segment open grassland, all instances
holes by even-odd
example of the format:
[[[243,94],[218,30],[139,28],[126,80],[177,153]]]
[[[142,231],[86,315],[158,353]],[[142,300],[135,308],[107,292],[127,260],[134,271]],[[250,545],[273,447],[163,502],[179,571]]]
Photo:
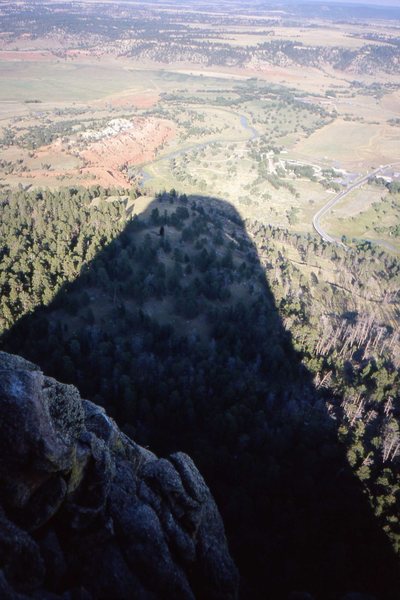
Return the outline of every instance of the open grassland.
[[[381,245],[388,251],[400,252],[400,194],[390,194],[384,187],[375,185],[366,185],[345,197],[325,218],[323,222],[324,228],[331,234],[338,237],[345,236],[349,244],[361,240],[368,240]]]
[[[312,215],[329,200],[330,194],[317,182],[302,178],[294,178],[290,172],[286,172],[272,154],[259,161],[254,157],[258,147],[257,141],[245,140],[237,143],[214,143],[164,159],[160,159],[145,167],[146,180],[145,187],[153,190],[174,188],[183,193],[198,193],[217,196],[232,203],[244,218],[251,217],[265,223],[284,226],[297,231],[312,232]],[[277,176],[276,171],[281,169],[281,177]]]
[[[338,118],[336,121],[315,132],[308,138],[299,142],[293,149],[294,154],[302,157],[317,158],[334,163],[339,163],[348,169],[361,168],[368,170],[380,164],[393,163],[399,152],[399,140],[398,132],[390,128],[385,124],[378,124],[349,122]]]
[[[162,72],[137,70],[131,68],[126,64],[110,59],[103,59],[101,63],[88,57],[86,61],[78,60],[62,60],[52,56],[50,61],[4,60],[4,54],[0,62],[0,77],[2,84],[0,88],[0,101],[15,102],[24,102],[34,100],[49,103],[54,102],[61,103],[93,101],[99,99],[120,103],[121,99],[132,94],[136,96],[142,93],[147,96],[152,91],[157,93],[161,86],[168,89],[168,83]]]

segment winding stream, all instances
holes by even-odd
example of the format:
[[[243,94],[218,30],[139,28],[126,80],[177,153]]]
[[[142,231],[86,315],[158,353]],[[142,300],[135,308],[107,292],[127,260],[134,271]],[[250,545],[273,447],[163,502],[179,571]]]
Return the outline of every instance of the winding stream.
[[[165,154],[148,163],[149,166],[162,161],[173,159],[188,152],[195,150],[200,150],[215,143],[227,143],[227,144],[240,142],[257,139],[261,135],[251,124],[250,126],[247,116],[236,113],[230,113],[240,118],[240,124],[244,130],[249,132],[251,134],[249,138],[245,139],[214,139],[207,142],[201,142]],[[155,176],[147,171],[145,165],[141,171],[142,179],[139,187],[144,187],[145,184],[155,178]]]

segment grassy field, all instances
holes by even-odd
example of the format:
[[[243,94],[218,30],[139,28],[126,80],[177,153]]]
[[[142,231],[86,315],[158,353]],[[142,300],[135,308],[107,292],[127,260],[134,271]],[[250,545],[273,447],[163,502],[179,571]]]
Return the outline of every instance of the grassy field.
[[[153,86],[151,72],[145,75],[141,72],[126,69],[109,62],[98,64],[94,62],[82,63],[63,61],[23,62],[2,60],[0,64],[0,76],[2,83],[0,90],[0,101],[16,101],[23,102],[27,100],[37,99],[43,102],[83,102],[104,97],[131,88],[137,91],[143,91]]]
[[[349,122],[339,119],[314,133],[308,138],[299,142],[293,149],[294,153],[311,159],[318,157],[331,162],[339,162],[344,166],[351,169],[354,165],[363,164],[370,168],[377,164],[390,162],[392,155],[389,147],[386,151],[387,143],[380,135],[384,126]]]
[[[400,194],[390,194],[383,186],[367,185],[354,191],[337,204],[331,212],[323,221],[323,225],[329,233],[338,237],[345,235],[350,244],[354,237],[357,241],[366,239],[384,246],[386,250],[400,252],[400,236],[396,235],[396,227],[400,222]]]

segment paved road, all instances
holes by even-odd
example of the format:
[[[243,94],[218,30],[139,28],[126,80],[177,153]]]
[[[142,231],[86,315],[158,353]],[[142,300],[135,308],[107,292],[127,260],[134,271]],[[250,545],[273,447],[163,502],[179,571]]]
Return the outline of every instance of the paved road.
[[[313,218],[313,226],[316,231],[321,237],[324,240],[331,243],[335,243],[347,247],[343,243],[326,233],[320,224],[320,219],[327,213],[341,200],[351,192],[365,183],[368,179],[389,168],[395,166],[396,163],[381,166],[370,173],[358,179],[344,190],[335,196],[316,213]]]

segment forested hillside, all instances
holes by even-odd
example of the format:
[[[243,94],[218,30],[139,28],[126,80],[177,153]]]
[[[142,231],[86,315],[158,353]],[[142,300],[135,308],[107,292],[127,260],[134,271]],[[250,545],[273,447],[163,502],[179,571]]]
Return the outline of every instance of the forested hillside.
[[[86,4],[78,8],[64,3],[56,12],[52,10],[51,3],[45,2],[38,5],[25,4],[17,13],[12,5],[4,6],[0,31],[6,42],[16,37],[35,39],[39,37],[47,40],[54,55],[64,60],[69,54],[66,43],[82,52],[90,52],[102,57],[108,56],[127,57],[142,61],[153,61],[166,64],[184,62],[202,66],[257,67],[263,64],[285,67],[290,66],[306,66],[324,70],[330,68],[344,72],[363,74],[398,73],[398,33],[387,37],[381,33],[367,34],[363,31],[355,36],[364,42],[360,45],[337,44],[331,47],[325,47],[323,36],[318,45],[290,39],[290,28],[302,29],[306,20],[310,19],[314,29],[323,28],[319,20],[327,19],[344,27],[367,20],[390,23],[398,20],[398,9],[382,6],[340,6],[322,3],[303,4],[281,3],[258,6],[254,14],[244,9],[241,3],[232,2],[229,9],[209,4],[203,14],[195,4],[188,3],[185,11],[160,3],[156,6],[102,5],[100,11],[97,5]],[[249,35],[247,43],[239,46],[230,43],[237,32]],[[286,28],[279,40],[274,38],[274,27]],[[267,40],[260,42],[257,35],[252,39],[253,27],[258,27],[256,34],[262,33]]]
[[[290,592],[304,589],[320,599],[339,598],[349,591],[369,592],[380,598],[396,598],[399,536],[398,509],[399,414],[396,407],[399,391],[398,287],[399,261],[367,245],[348,252],[315,239],[241,220],[232,206],[216,198],[178,196],[175,191],[160,194],[141,216],[127,215],[121,192],[98,189],[3,193],[2,249],[1,270],[3,329],[2,348],[22,354],[62,381],[76,384],[83,396],[105,407],[129,435],[163,454],[180,449],[189,453],[205,476],[222,512],[232,552],[242,574],[243,597],[283,597]]]
[[[93,187],[91,190],[70,188],[54,192],[42,191],[3,193],[0,199],[1,218],[0,225],[0,235],[2,242],[0,253],[1,268],[0,273],[1,296],[0,333],[8,328],[25,313],[29,313],[38,306],[48,304],[63,284],[76,278],[84,265],[94,258],[98,252],[123,230],[126,215],[124,203],[107,203],[105,199],[116,191]]]

